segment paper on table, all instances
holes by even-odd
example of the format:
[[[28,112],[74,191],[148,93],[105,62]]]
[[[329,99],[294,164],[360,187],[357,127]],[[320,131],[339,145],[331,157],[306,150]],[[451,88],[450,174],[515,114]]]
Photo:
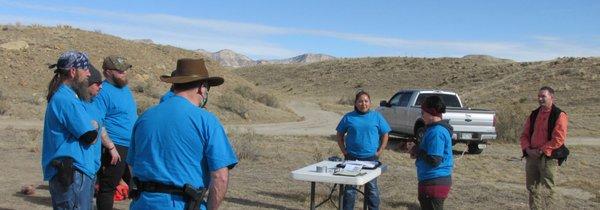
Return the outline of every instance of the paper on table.
[[[376,166],[377,162],[373,161],[367,161],[351,160],[347,160],[349,161],[345,161],[346,166],[351,164],[354,165],[360,165],[365,167],[366,168],[374,168]]]
[[[360,171],[362,169],[363,165],[359,164],[349,163],[347,163],[344,168],[343,170],[351,172]]]

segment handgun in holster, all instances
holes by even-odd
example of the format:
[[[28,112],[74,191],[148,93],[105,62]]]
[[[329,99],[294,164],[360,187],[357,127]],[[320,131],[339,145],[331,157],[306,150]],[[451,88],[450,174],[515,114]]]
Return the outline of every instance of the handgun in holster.
[[[131,186],[129,186],[129,190],[128,194],[131,199],[135,200],[140,197],[141,192],[138,187],[139,185],[140,187],[139,180],[137,177],[133,177],[132,180]]]
[[[191,184],[185,184],[183,187],[183,191],[186,198],[187,196],[187,200],[185,209],[188,210],[198,210],[200,209],[200,205],[203,200],[204,196],[206,193],[206,189],[202,188],[198,189],[194,188]]]
[[[58,158],[51,161],[51,165],[57,169],[57,174],[55,175],[57,180],[65,190],[72,184],[74,180],[74,176],[73,159],[69,157],[65,157],[67,158]]]

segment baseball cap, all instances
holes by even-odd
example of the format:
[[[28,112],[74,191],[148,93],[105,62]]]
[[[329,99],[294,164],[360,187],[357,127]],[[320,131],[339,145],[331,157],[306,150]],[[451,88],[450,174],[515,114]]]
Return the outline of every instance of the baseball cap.
[[[132,65],[128,63],[126,59],[120,56],[112,55],[110,56],[108,56],[104,59],[102,67],[105,70],[110,69],[112,70],[125,71],[131,68],[133,66]]]

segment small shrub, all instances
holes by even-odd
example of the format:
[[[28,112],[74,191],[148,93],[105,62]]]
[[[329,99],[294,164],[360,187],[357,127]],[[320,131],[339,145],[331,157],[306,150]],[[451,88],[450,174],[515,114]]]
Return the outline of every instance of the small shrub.
[[[528,98],[527,97],[523,97],[519,99],[519,103],[523,103],[527,102]]]
[[[343,105],[348,105],[353,106],[354,104],[355,96],[351,95],[346,95],[342,97],[337,101],[338,104]]]
[[[8,112],[8,108],[9,108],[6,101],[2,100],[0,100],[0,115],[4,115]]]
[[[498,110],[496,113],[497,118],[496,129],[498,136],[498,140],[511,143],[518,143],[519,141],[525,120],[528,116],[528,112],[522,108],[516,107],[507,107],[504,109]]]
[[[323,153],[320,150],[318,146],[315,146],[313,153],[313,160],[317,162],[323,161],[324,157]]]
[[[244,105],[245,103],[243,100],[235,95],[228,94],[224,94],[226,95],[223,95],[219,98],[220,102],[217,106],[228,111],[238,114],[241,118],[247,119],[248,117],[248,113],[249,109]]]
[[[258,101],[270,107],[277,108],[281,107],[280,106],[279,100],[273,95],[269,94],[263,94],[259,99],[258,97]]]
[[[266,105],[267,106],[275,108],[279,108],[280,106],[279,100],[274,96],[274,95],[255,91],[251,88],[247,86],[239,86],[234,89],[234,91],[243,97],[248,99],[253,100]]]
[[[251,131],[240,133],[234,131],[229,133],[229,136],[232,144],[236,151],[237,155],[240,160],[247,160],[254,161],[258,160],[261,155],[260,147],[256,145],[259,138],[262,138],[253,131]]]
[[[145,95],[152,98],[158,99],[162,97],[163,93],[156,87],[159,87],[159,85],[152,81],[144,81],[146,82],[142,82],[134,86],[133,91],[144,94]]]

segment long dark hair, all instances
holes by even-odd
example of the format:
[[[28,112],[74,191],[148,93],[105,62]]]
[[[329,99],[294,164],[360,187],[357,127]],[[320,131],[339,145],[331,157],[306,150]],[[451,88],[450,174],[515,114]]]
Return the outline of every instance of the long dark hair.
[[[47,102],[49,102],[52,97],[59,87],[63,80],[63,78],[67,78],[68,76],[68,70],[57,69],[53,72],[55,73],[48,86],[48,90],[46,98]]]

